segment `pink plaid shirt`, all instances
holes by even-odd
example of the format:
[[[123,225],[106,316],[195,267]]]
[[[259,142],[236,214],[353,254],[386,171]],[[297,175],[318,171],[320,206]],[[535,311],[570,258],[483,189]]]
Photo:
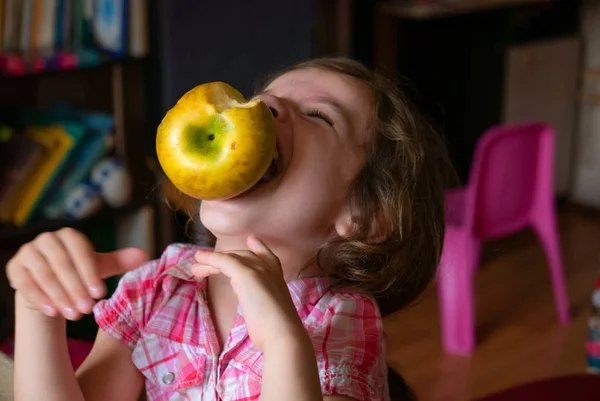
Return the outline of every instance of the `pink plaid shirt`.
[[[111,298],[97,303],[94,309],[96,321],[104,331],[132,349],[132,361],[145,377],[148,401],[200,400],[205,401],[221,400],[232,401],[258,400],[260,396],[263,355],[251,342],[239,309],[226,343],[221,351],[207,304],[206,281],[197,282],[190,272],[198,246],[186,244],[175,244],[168,247],[160,258],[124,275]],[[373,400],[389,400],[387,379],[386,340],[378,307],[373,299],[365,295],[328,289],[326,278],[306,278],[287,283],[292,299],[312,341],[316,354],[323,395],[344,395],[360,401]]]

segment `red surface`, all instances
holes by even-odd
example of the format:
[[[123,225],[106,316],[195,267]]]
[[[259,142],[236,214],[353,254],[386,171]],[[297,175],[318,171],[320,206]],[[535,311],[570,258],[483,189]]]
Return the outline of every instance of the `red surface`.
[[[532,382],[481,398],[475,401],[596,401],[600,400],[600,375],[580,374],[576,375],[558,377]]]

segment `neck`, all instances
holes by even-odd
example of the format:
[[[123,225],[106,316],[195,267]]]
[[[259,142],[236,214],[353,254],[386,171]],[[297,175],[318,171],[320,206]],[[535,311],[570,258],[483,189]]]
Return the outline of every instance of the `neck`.
[[[304,249],[300,246],[290,246],[271,238],[259,237],[279,259],[284,273],[284,277],[287,282],[304,277],[312,277],[322,275],[322,273],[314,261],[317,249],[316,247],[306,247],[310,249]],[[215,246],[215,251],[222,252],[248,250],[246,243],[246,236],[218,236]]]

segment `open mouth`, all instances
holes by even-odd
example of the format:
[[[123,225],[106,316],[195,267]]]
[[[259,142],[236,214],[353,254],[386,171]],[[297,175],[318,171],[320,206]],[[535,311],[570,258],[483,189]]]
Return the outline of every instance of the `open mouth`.
[[[278,143],[275,151],[272,162],[266,172],[263,176],[258,182],[257,184],[260,184],[268,182],[274,179],[279,173],[281,169],[280,165],[279,154],[279,145]],[[276,109],[272,107],[269,107],[273,117],[276,118],[278,117],[278,113]]]
[[[263,176],[258,182],[257,184],[261,184],[266,183],[272,180],[278,175],[280,171],[279,160],[279,152],[276,148],[273,159],[265,174]]]

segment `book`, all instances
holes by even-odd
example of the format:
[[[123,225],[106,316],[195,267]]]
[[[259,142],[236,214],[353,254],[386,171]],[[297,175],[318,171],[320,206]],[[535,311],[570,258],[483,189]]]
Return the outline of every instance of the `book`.
[[[2,49],[4,41],[4,0],[0,0],[0,54]]]
[[[48,201],[60,188],[65,178],[71,173],[69,164],[71,159],[76,157],[81,148],[81,144],[86,135],[85,127],[81,124],[69,121],[55,121],[50,124],[63,130],[65,134],[71,138],[72,144],[71,148],[67,151],[62,162],[56,166],[55,172],[40,192],[32,209],[28,221],[39,217],[44,206]]]
[[[57,0],[38,0],[44,2],[41,6],[39,21],[36,38],[36,49],[47,53],[53,50],[55,39],[56,28],[55,28],[58,9],[57,6]]]
[[[31,14],[30,18],[31,20],[30,25],[29,42],[29,49],[33,50],[37,50],[39,45],[38,41],[39,39],[39,33],[41,26],[41,22],[43,14],[43,8],[44,6],[43,1],[47,0],[31,0]]]
[[[66,174],[55,184],[56,190],[49,190],[49,196],[43,201],[42,208],[43,217],[52,219],[64,217],[65,211],[65,200],[68,194],[80,183],[89,176],[89,174],[98,161],[106,154],[109,149],[114,127],[114,122],[112,116],[100,113],[80,113],[79,117],[79,123],[83,124],[86,134],[81,140],[73,154],[67,162],[65,168]],[[67,118],[67,114],[62,117]]]
[[[129,55],[136,57],[144,57],[149,53],[148,10],[152,3],[147,0],[0,0],[0,73],[8,75],[21,75],[37,73],[46,70],[61,70],[93,66],[121,59]]]
[[[147,55],[149,50],[148,25],[148,0],[129,0],[128,45],[128,53],[134,57],[142,57]]]
[[[129,5],[127,0],[95,0],[94,5],[92,24],[93,34],[95,42],[100,49],[118,56],[125,56],[128,46],[128,37],[127,33]]]
[[[39,165],[44,154],[44,147],[30,138],[26,133],[15,130],[7,126],[0,126],[0,221],[5,222],[10,222],[14,211],[18,203],[22,192],[30,177]]]
[[[31,43],[32,29],[34,13],[34,0],[21,0],[22,5],[20,17],[21,19],[19,45],[19,51],[26,52],[31,49]]]
[[[55,22],[54,45],[55,49],[62,49],[71,43],[72,19],[72,9],[73,7],[70,0],[57,0]]]
[[[16,225],[20,226],[24,225],[28,222],[37,203],[44,191],[50,184],[57,171],[64,162],[74,143],[73,138],[60,126],[48,126],[46,127],[28,127],[27,134],[35,141],[43,146],[45,154],[37,169],[32,175],[25,188],[12,218],[12,222]]]

